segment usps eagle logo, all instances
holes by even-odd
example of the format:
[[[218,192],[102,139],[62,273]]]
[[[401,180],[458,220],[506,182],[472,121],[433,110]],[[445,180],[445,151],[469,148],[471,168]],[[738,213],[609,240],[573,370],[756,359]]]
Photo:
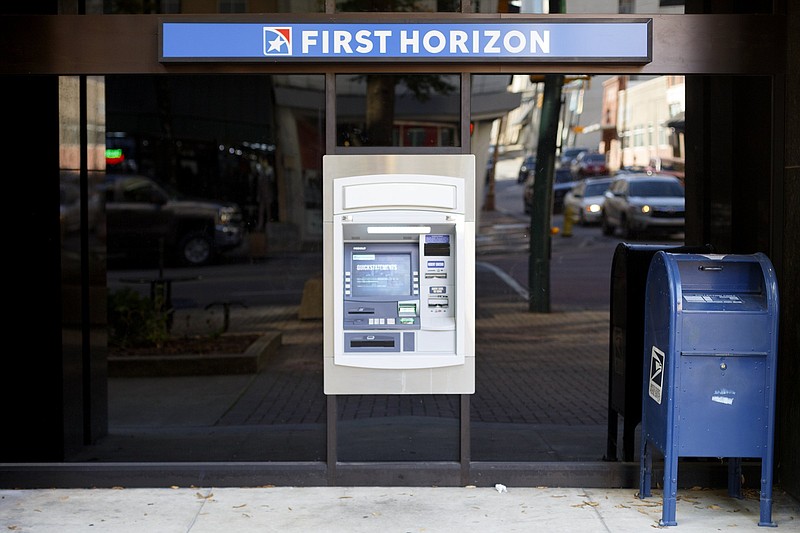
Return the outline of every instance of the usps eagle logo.
[[[265,56],[287,56],[292,55],[292,27],[263,27],[263,52]]]

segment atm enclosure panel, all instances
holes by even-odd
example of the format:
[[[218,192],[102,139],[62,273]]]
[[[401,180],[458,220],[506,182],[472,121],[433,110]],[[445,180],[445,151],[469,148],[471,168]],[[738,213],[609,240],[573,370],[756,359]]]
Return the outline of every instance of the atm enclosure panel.
[[[475,224],[474,155],[328,155],[323,158],[323,222],[325,263],[324,282],[325,337],[324,346],[324,386],[326,394],[470,394],[474,392],[474,286]]]

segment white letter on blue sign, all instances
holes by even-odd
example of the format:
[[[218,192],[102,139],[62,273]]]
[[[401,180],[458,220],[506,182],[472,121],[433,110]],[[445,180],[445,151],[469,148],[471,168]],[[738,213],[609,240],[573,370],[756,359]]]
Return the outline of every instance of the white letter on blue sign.
[[[550,30],[545,30],[541,36],[538,31],[531,31],[530,40],[530,53],[536,53],[536,45],[538,44],[539,48],[542,53],[549,54],[550,52]]]
[[[408,48],[410,45],[412,49],[412,53],[417,54],[419,51],[419,31],[415,30],[411,32],[411,37],[408,36],[407,30],[401,30],[400,35],[401,53],[404,54],[408,53]]]
[[[387,50],[386,42],[387,38],[392,35],[392,30],[378,30],[374,32],[375,36],[379,38],[379,51],[381,54],[385,54]]]
[[[350,43],[352,36],[348,31],[344,30],[334,30],[334,54],[339,54],[343,53],[352,54],[352,48],[350,47]]]
[[[522,51],[525,47],[526,41],[524,36],[521,31],[513,30],[505,34],[503,41],[503,45],[506,51],[513,53],[518,53]],[[512,39],[515,39],[517,43],[516,45],[512,45]]]
[[[309,48],[317,44],[316,36],[317,38],[318,33],[317,31],[305,30],[302,33],[302,54],[309,54]]]
[[[467,33],[461,30],[455,30],[450,32],[450,36],[451,40],[449,49],[451,54],[460,53],[466,55],[469,53],[466,44],[468,37]]]
[[[500,53],[500,48],[496,46],[496,44],[500,36],[500,32],[497,30],[486,30],[485,35],[489,37],[489,42],[485,45],[484,49],[484,53]]]
[[[373,42],[369,39],[371,32],[368,30],[360,30],[356,33],[355,38],[359,45],[356,49],[356,52],[361,53],[368,53],[372,51],[373,47]]]
[[[441,52],[445,48],[446,44],[446,40],[444,35],[441,31],[437,30],[431,30],[433,31],[426,32],[423,38],[423,45],[427,52],[435,54]],[[434,45],[431,42],[432,39],[438,39],[438,44]]]

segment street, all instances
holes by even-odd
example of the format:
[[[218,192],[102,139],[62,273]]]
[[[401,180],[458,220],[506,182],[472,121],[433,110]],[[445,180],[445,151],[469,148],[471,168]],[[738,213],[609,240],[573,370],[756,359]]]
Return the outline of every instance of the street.
[[[565,236],[563,214],[555,214],[552,219],[552,227],[559,229],[551,238],[550,277],[551,310],[608,310],[610,294],[610,281],[612,261],[617,245],[623,241],[620,237],[603,235],[599,226],[581,226],[573,223],[571,236]],[[498,268],[527,290],[529,289],[529,235],[530,216],[524,213],[523,196],[524,185],[516,182],[522,156],[498,161],[495,173],[495,213],[479,213],[484,220],[490,218],[501,222],[492,225],[482,224],[477,246],[478,254],[477,261],[491,264]],[[682,241],[642,241],[636,243],[661,243],[678,246]]]

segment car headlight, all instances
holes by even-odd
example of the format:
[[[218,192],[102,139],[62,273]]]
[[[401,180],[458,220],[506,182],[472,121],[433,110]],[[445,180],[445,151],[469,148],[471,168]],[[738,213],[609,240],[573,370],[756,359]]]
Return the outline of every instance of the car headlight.
[[[594,203],[589,205],[586,208],[588,212],[593,213],[598,213],[602,210],[600,204]]]
[[[645,204],[640,207],[640,210],[642,214],[648,214],[651,212],[651,208],[649,205]]]
[[[219,223],[225,225],[234,223],[237,217],[237,209],[232,207],[224,207],[219,209],[218,214],[218,219]]]

